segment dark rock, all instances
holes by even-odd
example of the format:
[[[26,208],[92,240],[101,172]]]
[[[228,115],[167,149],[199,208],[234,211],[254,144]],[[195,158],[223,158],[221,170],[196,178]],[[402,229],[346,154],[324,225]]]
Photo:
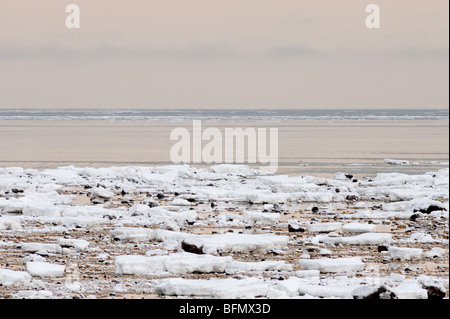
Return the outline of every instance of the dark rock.
[[[435,285],[424,285],[423,289],[424,288],[427,290],[428,294],[428,299],[432,299],[436,300],[437,299],[443,299],[446,295],[446,291],[444,287],[442,287]]]
[[[388,251],[388,246],[386,245],[379,245],[378,248],[378,252],[387,251]]]
[[[372,286],[373,287],[367,286],[361,286],[354,290],[352,293],[354,299],[378,300],[383,299],[398,299],[396,295],[392,292],[388,290],[387,290],[385,286],[376,287]]]
[[[187,243],[183,240],[181,244],[182,249],[187,252],[197,254],[203,254],[202,247],[199,247],[194,244],[189,244]]]
[[[351,174],[345,174],[345,177],[349,179],[352,179],[353,177],[353,175]]]
[[[417,221],[415,220],[421,216],[418,214],[414,214],[412,215],[411,215],[409,219],[411,220],[409,221]]]
[[[319,210],[319,208],[315,206],[314,207],[313,206],[311,210],[313,213],[317,213]]]
[[[359,200],[357,199],[359,198],[355,195],[347,195],[346,198],[346,200],[353,201]]]
[[[278,204],[274,204],[273,207],[273,209],[272,210],[276,212],[278,212],[282,211],[282,207]]]
[[[156,197],[159,199],[161,199],[165,198],[165,195],[164,195],[160,193],[159,194],[158,193]]]
[[[426,209],[424,209],[414,210],[414,214],[416,212],[420,212],[425,214],[429,214],[434,211],[445,211],[445,208],[435,205],[431,205]]]
[[[297,225],[294,225],[288,224],[288,231],[291,232],[304,232],[307,231],[303,228]]]
[[[186,224],[191,226],[194,225],[195,221],[196,220],[185,220]]]
[[[160,206],[157,202],[147,199],[141,202],[142,205],[146,205],[150,207],[151,208],[155,207],[159,207]]]

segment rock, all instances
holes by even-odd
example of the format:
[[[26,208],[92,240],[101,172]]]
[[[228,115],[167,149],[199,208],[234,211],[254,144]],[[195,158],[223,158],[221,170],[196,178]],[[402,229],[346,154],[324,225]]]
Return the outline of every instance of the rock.
[[[446,295],[446,290],[444,286],[438,285],[429,284],[427,285],[423,285],[423,288],[427,290],[428,295],[428,299],[436,300],[437,299],[443,299]]]
[[[369,300],[390,299],[397,299],[396,295],[388,290],[385,286],[361,286],[352,291],[353,299],[365,299]]]
[[[418,211],[425,214],[429,214],[433,212],[434,211],[445,211],[445,208],[435,205],[431,205],[424,209],[418,209],[413,211],[416,212]]]
[[[306,229],[299,226],[300,225],[288,224],[288,231],[291,232],[305,232],[306,230]]]
[[[191,243],[187,243],[183,240],[181,244],[182,249],[186,252],[188,252],[196,254],[203,254],[202,246],[198,247],[195,243],[189,244]]]
[[[378,252],[388,251],[389,246],[385,245],[379,245],[378,248]]]
[[[282,207],[278,204],[274,204],[272,210],[276,212],[280,212],[282,211]]]
[[[317,213],[319,210],[319,208],[315,206],[311,208],[311,210],[313,213]]]
[[[156,202],[148,199],[144,200],[140,203],[143,205],[149,206],[151,208],[155,207],[159,207],[160,206],[159,203]]]
[[[358,200],[358,197],[355,195],[347,195],[346,198],[346,200],[350,201],[354,201]]]
[[[93,203],[103,203],[111,199],[114,195],[115,194],[110,191],[100,187],[98,187],[94,189],[93,188],[90,198]]]

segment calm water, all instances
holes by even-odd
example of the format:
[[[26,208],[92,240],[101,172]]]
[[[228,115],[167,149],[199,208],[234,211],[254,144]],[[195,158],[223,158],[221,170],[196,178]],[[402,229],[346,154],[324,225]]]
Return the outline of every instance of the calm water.
[[[140,165],[151,166],[173,164],[170,160],[170,149],[176,143],[170,140],[170,132],[178,126],[192,130],[192,120],[202,120],[202,128],[217,127],[223,132],[225,128],[242,127],[279,128],[279,173],[294,175],[315,175],[330,176],[337,172],[370,175],[382,172],[422,173],[448,167],[449,155],[449,110],[228,110],[54,110],[0,110],[0,167],[17,166],[40,169],[67,165],[100,167],[111,166]],[[406,166],[388,165],[383,159],[398,159],[410,161],[411,165]]]

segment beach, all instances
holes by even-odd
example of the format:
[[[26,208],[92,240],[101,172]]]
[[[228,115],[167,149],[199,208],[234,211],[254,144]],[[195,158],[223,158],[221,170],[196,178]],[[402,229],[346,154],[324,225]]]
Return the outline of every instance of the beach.
[[[42,170],[15,168],[0,168],[0,298],[108,299],[173,298],[270,298],[412,299],[439,299],[448,296],[448,209],[448,168],[417,175],[394,173],[381,173],[372,178],[356,178],[350,174],[338,173],[332,178],[308,176],[268,175],[244,165],[221,164],[205,168],[193,168],[182,165],[150,167],[134,166],[94,168],[69,166]]]

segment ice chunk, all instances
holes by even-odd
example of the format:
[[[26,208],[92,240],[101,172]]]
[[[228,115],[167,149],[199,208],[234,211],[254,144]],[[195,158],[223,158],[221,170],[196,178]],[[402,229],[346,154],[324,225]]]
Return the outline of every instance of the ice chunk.
[[[245,221],[250,222],[260,223],[264,225],[271,225],[276,224],[281,216],[279,213],[267,213],[257,212],[245,211],[243,216]]]
[[[391,290],[398,298],[399,299],[428,299],[428,294],[427,290],[422,288],[417,282],[405,282],[407,283],[403,283],[396,287],[391,288]]]
[[[78,251],[85,251],[89,245],[89,242],[85,240],[81,239],[74,239],[58,238],[57,243],[62,247],[73,247]]]
[[[161,281],[155,288],[155,292],[161,295],[209,297],[216,298],[247,298],[264,297],[268,290],[269,286],[257,278],[249,278],[241,280],[235,279],[221,279],[197,280],[177,278],[170,278]]]
[[[40,251],[44,251],[48,253],[61,253],[62,249],[60,245],[56,244],[36,243],[23,243],[21,246],[22,250],[28,252],[34,253]]]
[[[208,255],[200,255],[188,253],[179,253],[166,256],[150,256],[152,257],[129,255],[118,256],[115,261],[116,274],[136,275],[143,274],[152,275],[167,272],[174,274],[187,274],[196,272],[201,273],[224,272],[226,264],[232,261],[232,257],[219,257]]]
[[[375,245],[390,244],[393,240],[392,235],[388,233],[365,233],[360,235],[349,237],[330,237],[328,236],[319,238],[319,241],[329,245],[336,244],[359,245]]]
[[[384,159],[384,162],[391,165],[402,165],[400,166],[410,165],[410,162],[407,160],[388,159]]]
[[[405,260],[420,259],[422,254],[422,249],[418,248],[397,247],[390,246],[388,249],[389,254],[392,258],[397,259]]]
[[[53,217],[57,217],[61,216],[62,209],[61,207],[50,204],[45,205],[29,204],[30,205],[25,205],[22,210],[22,214],[26,216],[34,216],[38,217],[42,216]]]
[[[323,286],[321,285],[312,285],[306,284],[308,285],[300,285],[298,289],[299,293],[317,297],[326,298],[334,297],[341,298],[350,299],[353,297],[352,292],[355,288],[354,286],[330,285]]]
[[[0,269],[0,284],[6,286],[26,285],[30,282],[31,278],[30,274],[26,272],[22,271],[15,271],[7,269]]]
[[[442,258],[445,253],[445,250],[442,248],[438,247],[434,247],[434,248],[429,251],[428,251],[424,253],[424,257],[429,258]]]
[[[300,265],[303,269],[310,270],[318,270],[322,273],[342,273],[358,271],[362,270],[364,268],[364,264],[360,257],[352,257],[348,258],[341,258],[333,259],[329,258],[313,259],[302,259],[299,261]]]
[[[115,240],[119,240],[129,242],[148,242],[154,238],[154,230],[145,228],[124,227],[120,227],[110,231],[110,236]]]
[[[288,265],[283,261],[272,261],[250,262],[245,262],[233,261],[233,262],[226,264],[226,272],[250,272],[254,271],[258,272],[271,271],[283,271],[283,270],[287,271],[292,269],[292,265]]]
[[[244,234],[228,234],[216,235],[204,235],[190,236],[185,238],[183,243],[185,247],[190,247],[198,251],[208,254],[216,255],[220,253],[237,252],[266,252],[273,250],[286,248],[289,238],[288,236],[283,236],[260,234],[262,235]]]
[[[372,233],[376,232],[376,226],[375,224],[355,223],[348,223],[343,226],[342,229],[343,232],[356,233]]]
[[[53,297],[53,292],[46,290],[37,291],[31,290],[22,290],[13,295],[15,296],[14,297],[18,299],[49,299]]]
[[[312,223],[307,225],[309,231],[314,233],[315,232],[320,233],[329,232],[333,232],[341,228],[342,227],[342,223]]]
[[[27,270],[30,275],[34,277],[48,278],[59,277],[63,276],[65,270],[65,266],[43,262],[27,262],[26,265]]]
[[[113,193],[105,188],[100,187],[92,189],[91,196],[91,200],[98,199],[108,200],[114,197],[114,193]]]
[[[174,199],[171,203],[171,205],[178,206],[191,206],[192,204],[188,200],[180,198],[176,198],[178,199]]]
[[[225,271],[226,265],[232,261],[232,257],[220,257],[208,255],[200,255],[188,253],[180,253],[178,254],[173,254],[168,256],[165,263],[166,270],[171,273],[176,274],[184,274],[197,272],[200,273],[215,273],[213,272],[221,273]]]

